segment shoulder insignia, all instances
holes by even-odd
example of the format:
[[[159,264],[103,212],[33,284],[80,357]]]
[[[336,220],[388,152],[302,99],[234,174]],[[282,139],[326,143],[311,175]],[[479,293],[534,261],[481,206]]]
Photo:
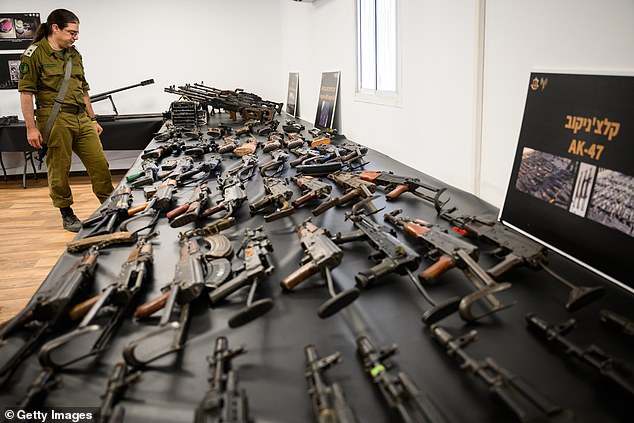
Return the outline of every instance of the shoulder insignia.
[[[38,47],[38,45],[32,44],[25,50],[23,54],[27,57],[31,57],[34,52]]]

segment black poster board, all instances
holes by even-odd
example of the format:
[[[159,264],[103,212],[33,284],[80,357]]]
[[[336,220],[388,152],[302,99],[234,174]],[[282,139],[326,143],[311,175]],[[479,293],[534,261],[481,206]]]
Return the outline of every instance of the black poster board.
[[[634,77],[543,73],[533,73],[530,78],[524,115],[511,177],[501,214],[502,221],[518,229],[614,282],[634,291],[634,268],[631,261],[634,256]]]
[[[37,29],[40,24],[40,13],[0,13],[0,50],[9,50],[26,49],[32,42]]]
[[[17,89],[19,80],[19,72],[20,58],[21,54],[17,53],[12,54],[0,54],[0,89]]]
[[[298,89],[299,79],[299,73],[290,72],[289,75],[288,88],[286,112],[290,115],[296,118],[297,114]]]
[[[338,91],[340,75],[339,71],[334,72],[322,72],[318,105],[314,124],[317,128],[324,129],[332,129],[334,120]]]

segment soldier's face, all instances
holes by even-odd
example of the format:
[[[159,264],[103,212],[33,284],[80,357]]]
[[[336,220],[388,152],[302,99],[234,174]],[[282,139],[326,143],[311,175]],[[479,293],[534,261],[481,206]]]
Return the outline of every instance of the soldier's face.
[[[79,23],[68,23],[66,27],[62,29],[55,25],[54,32],[55,38],[58,44],[62,48],[70,48],[79,37]]]

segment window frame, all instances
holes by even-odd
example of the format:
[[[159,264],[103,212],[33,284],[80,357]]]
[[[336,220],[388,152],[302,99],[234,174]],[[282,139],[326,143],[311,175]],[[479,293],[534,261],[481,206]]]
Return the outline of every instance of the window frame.
[[[388,91],[375,89],[361,88],[361,41],[360,32],[361,28],[360,3],[363,0],[355,0],[355,91],[354,100],[361,102],[398,107],[401,107],[402,77],[400,31],[400,8],[398,0],[394,0],[395,14],[395,53],[394,57],[395,73],[395,91]],[[376,49],[376,42],[374,62],[375,69],[377,68]],[[376,12],[376,0],[374,0],[374,6]],[[375,72],[375,80],[378,80],[378,76]],[[375,18],[375,34],[376,32],[376,16]]]

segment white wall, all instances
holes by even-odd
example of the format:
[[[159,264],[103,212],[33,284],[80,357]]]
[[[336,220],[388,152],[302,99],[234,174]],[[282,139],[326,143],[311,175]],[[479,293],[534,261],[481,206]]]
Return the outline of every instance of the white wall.
[[[634,76],[634,0],[604,0],[600,2],[589,0],[539,0],[528,2],[520,0],[487,0],[484,84],[482,184],[481,197],[499,206],[503,201],[519,134],[531,70],[546,70],[576,73],[617,74],[629,73]]]
[[[271,83],[273,75],[282,75],[283,71],[280,64],[280,17],[278,0],[178,0],[111,0],[102,2],[81,0],[23,0],[18,6],[4,2],[0,4],[0,12],[39,12],[43,22],[55,8],[65,8],[74,12],[80,19],[80,36],[76,45],[83,57],[88,81],[94,94],[138,83],[153,77],[155,84],[133,89],[113,95],[119,113],[149,113],[166,111],[177,96],[162,92],[165,86],[203,81],[215,87],[230,89],[239,87],[275,101],[285,101],[285,91]],[[0,115],[18,115],[22,118],[17,90],[1,90],[0,95]],[[12,173],[21,172],[21,156],[6,153]],[[95,104],[95,112],[105,114],[112,112],[109,101]]]
[[[355,0],[318,0],[313,3],[299,3],[288,0],[280,0],[282,23],[282,72],[300,72],[300,112],[303,119],[313,122],[315,118],[321,71],[341,70],[340,95],[341,131],[349,138],[381,151],[417,169],[464,189],[472,190],[474,154],[472,143],[474,112],[473,104],[475,55],[476,0],[449,0],[440,2],[415,0],[400,0],[402,59],[402,105],[398,107],[372,104],[355,100]],[[452,156],[452,163],[437,159]]]

